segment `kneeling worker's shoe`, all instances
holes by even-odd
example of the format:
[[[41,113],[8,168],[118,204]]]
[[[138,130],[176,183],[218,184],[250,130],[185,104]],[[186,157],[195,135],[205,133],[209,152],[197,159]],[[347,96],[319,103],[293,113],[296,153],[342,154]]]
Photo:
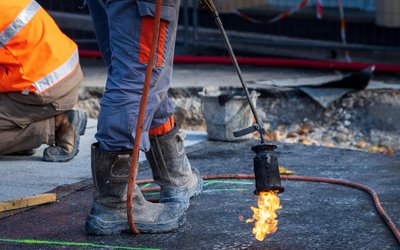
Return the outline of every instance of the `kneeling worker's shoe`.
[[[30,149],[28,150],[24,150],[11,153],[6,154],[4,155],[11,156],[30,156],[35,154],[36,150],[34,149]]]
[[[126,213],[127,189],[130,165],[132,159],[129,152],[106,152],[99,149],[97,144],[92,144],[92,159],[91,163],[92,169],[92,174],[95,187],[95,199],[91,211],[86,220],[85,228],[87,233],[99,235],[112,235],[119,234],[124,231],[130,231]],[[185,214],[184,209],[180,203],[164,203],[166,204],[148,202],[143,196],[138,186],[134,184],[133,203],[133,216],[135,224],[142,233],[159,233],[172,231],[182,225],[185,221]]]
[[[70,110],[66,112],[56,116],[55,119],[55,146],[51,146],[45,149],[43,155],[43,160],[51,162],[65,162],[71,160],[79,151],[79,146],[80,136],[84,135],[86,127],[87,121],[87,114],[84,112],[76,110]]]
[[[191,198],[197,195],[202,191],[203,185],[203,181],[198,170],[191,166],[184,149],[184,133],[179,130],[178,126],[176,126],[170,131],[164,134],[156,136],[150,136],[150,141],[151,145],[150,150],[146,153],[146,157],[149,163],[153,173],[153,179],[161,187],[160,196],[160,203],[173,202],[181,203],[186,210],[189,206]]]

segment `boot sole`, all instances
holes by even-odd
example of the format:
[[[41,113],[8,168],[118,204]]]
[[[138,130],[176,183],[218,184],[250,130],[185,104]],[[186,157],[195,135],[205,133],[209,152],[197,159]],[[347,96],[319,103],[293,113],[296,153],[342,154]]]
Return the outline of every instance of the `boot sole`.
[[[102,236],[117,235],[123,233],[127,233],[131,232],[130,228],[127,221],[110,222],[102,220],[98,217],[89,215],[86,221],[85,227],[86,233],[90,234]],[[184,213],[176,220],[170,221],[166,223],[160,224],[149,224],[135,223],[135,224],[141,233],[150,233],[148,234],[157,233],[163,233],[172,231],[178,228],[184,224],[186,220]]]
[[[176,220],[172,221],[162,224],[151,224],[153,225],[137,223],[135,224],[138,228],[140,232],[152,234],[153,233],[164,233],[172,231],[180,227],[181,226],[186,222],[186,218],[185,214],[183,214]]]
[[[87,218],[85,226],[85,231],[89,234],[104,236],[121,234],[122,230],[123,231],[129,230],[129,226],[127,222],[125,221],[117,221],[110,222],[102,220],[96,216],[91,216],[90,214]]]
[[[75,138],[74,140],[78,140],[75,143],[74,147],[75,153],[73,150],[70,155],[62,156],[52,156],[44,152],[43,159],[44,161],[49,162],[66,162],[70,160],[76,156],[79,152],[79,142],[80,140]],[[82,113],[83,115],[77,125],[77,131],[80,131],[74,135],[77,137],[84,135],[85,133],[88,118],[87,113],[83,112]]]

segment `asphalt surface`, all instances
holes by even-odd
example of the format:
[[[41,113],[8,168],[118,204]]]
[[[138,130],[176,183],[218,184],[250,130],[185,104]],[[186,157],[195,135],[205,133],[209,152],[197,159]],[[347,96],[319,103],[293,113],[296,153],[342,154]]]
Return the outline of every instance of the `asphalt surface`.
[[[144,234],[135,236],[129,233],[116,236],[103,237],[87,235],[84,230],[84,223],[92,202],[93,188],[90,181],[74,192],[61,198],[54,204],[44,205],[0,220],[0,249],[94,249],[98,248],[115,249],[278,249],[399,249],[399,245],[377,213],[369,196],[362,191],[346,187],[328,184],[288,181],[282,183],[286,190],[280,195],[282,207],[278,215],[279,223],[277,232],[258,242],[251,233],[252,224],[241,221],[238,217],[251,218],[250,206],[256,206],[256,198],[253,194],[254,186],[253,180],[225,180],[223,181],[206,181],[204,191],[192,201],[188,211],[186,223],[176,231],[164,234]],[[377,191],[383,206],[398,226],[400,222],[400,158],[356,151],[290,144],[278,144],[278,154],[280,165],[296,171],[296,175],[326,177],[359,182]],[[252,140],[235,143],[204,141],[187,148],[188,156],[192,165],[200,170],[203,176],[232,173],[236,174],[240,173],[249,174],[253,172],[252,159],[255,155],[249,148],[260,142]],[[145,161],[140,166],[139,179],[150,178],[150,171]],[[153,197],[158,194],[147,194],[146,197]]]

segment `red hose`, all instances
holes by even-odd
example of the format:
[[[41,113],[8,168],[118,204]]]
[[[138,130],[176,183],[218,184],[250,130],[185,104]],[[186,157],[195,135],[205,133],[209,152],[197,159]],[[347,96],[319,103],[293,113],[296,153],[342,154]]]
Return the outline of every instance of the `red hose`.
[[[378,212],[380,216],[391,231],[399,244],[400,244],[400,232],[396,225],[387,214],[383,208],[379,199],[379,198],[374,190],[362,184],[353,182],[335,179],[319,177],[301,176],[295,176],[281,175],[282,180],[296,181],[319,182],[334,184],[339,185],[346,186],[362,190],[366,192],[370,195],[373,200],[375,207]],[[255,177],[254,175],[246,174],[226,174],[222,175],[204,176],[203,177],[204,180],[225,179],[254,179]],[[158,191],[160,188],[142,188],[143,192],[151,192]],[[154,182],[152,179],[148,179],[144,180],[138,180],[137,184],[151,183]]]
[[[355,62],[341,62],[335,61],[315,60],[297,59],[277,58],[255,57],[237,57],[238,64],[245,65],[277,67],[309,68],[318,69],[331,69],[344,70],[357,71],[375,64],[375,72],[390,73],[400,73],[400,65],[378,64]],[[232,63],[230,57],[222,56],[174,56],[174,63],[179,64],[214,64],[231,65]],[[79,53],[81,57],[88,57],[101,58],[101,52],[89,50],[80,50]]]
[[[320,69],[328,69],[349,70],[354,71],[363,69],[370,66],[376,65],[375,72],[400,73],[400,65],[374,64],[369,63],[353,62],[342,62],[334,61],[316,60],[298,59],[278,58],[242,57],[238,57],[237,60],[239,64],[246,65],[260,66],[279,67],[307,68]],[[192,63],[201,64],[225,64],[227,65],[232,63],[230,57],[214,56],[175,56],[174,63],[184,63],[188,64]]]
[[[156,5],[156,10],[154,18],[154,22],[152,42],[150,52],[148,64],[146,68],[146,72],[142,95],[140,103],[140,107],[135,136],[135,142],[133,151],[132,156],[131,169],[130,169],[128,186],[127,195],[127,211],[128,223],[130,228],[134,234],[140,234],[139,230],[134,223],[133,208],[133,192],[136,176],[139,153],[140,141],[142,132],[142,128],[144,119],[150,86],[150,84],[153,68],[155,55],[159,33],[160,22],[162,6],[162,0],[157,0]]]

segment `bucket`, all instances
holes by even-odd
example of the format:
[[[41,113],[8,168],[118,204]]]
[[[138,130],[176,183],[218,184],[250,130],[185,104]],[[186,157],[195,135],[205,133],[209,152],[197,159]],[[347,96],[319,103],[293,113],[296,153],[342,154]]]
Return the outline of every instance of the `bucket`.
[[[203,89],[199,94],[202,100],[202,107],[203,113],[206,123],[208,139],[220,141],[238,141],[253,138],[252,134],[236,138],[233,134],[233,132],[249,127],[253,124],[254,117],[251,111],[251,109],[246,96],[244,90],[231,88],[222,88],[208,87]],[[256,100],[259,95],[256,91],[252,91],[250,97],[254,105],[256,104]]]

